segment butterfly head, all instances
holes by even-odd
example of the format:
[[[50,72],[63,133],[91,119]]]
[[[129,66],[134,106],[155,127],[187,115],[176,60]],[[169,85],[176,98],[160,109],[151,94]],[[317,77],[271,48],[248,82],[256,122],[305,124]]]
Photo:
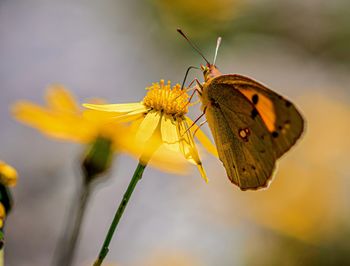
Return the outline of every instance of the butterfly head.
[[[204,76],[205,81],[207,81],[211,79],[212,78],[222,75],[215,65],[215,63],[219,47],[220,47],[221,41],[221,37],[218,37],[217,42],[215,53],[214,57],[213,64],[210,63],[203,54],[197,46],[193,43],[190,40],[186,35],[181,29],[177,29],[177,30],[197,52],[201,57],[205,60],[206,64],[205,66],[203,65],[200,66]]]
[[[203,65],[200,66],[203,73],[204,79],[206,81],[207,81],[215,77],[222,75],[220,71],[218,69],[214,64],[207,63],[205,66]]]

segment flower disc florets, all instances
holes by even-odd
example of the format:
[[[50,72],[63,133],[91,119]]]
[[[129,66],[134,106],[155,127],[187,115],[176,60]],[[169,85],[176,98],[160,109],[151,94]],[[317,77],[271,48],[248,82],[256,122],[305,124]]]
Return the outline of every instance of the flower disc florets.
[[[185,115],[188,111],[188,102],[189,96],[185,90],[181,90],[180,84],[177,84],[171,88],[171,84],[170,80],[165,86],[164,80],[160,80],[160,82],[154,83],[149,87],[145,88],[149,91],[144,98],[143,103],[145,106],[172,116],[181,116]]]

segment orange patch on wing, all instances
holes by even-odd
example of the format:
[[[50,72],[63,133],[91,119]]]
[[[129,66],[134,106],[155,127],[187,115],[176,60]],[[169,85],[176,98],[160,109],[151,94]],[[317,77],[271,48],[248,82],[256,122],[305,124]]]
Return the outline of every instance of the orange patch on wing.
[[[260,115],[264,123],[269,131],[272,132],[276,130],[275,125],[276,117],[274,107],[272,102],[269,98],[262,94],[257,92],[252,89],[242,89],[240,88],[239,90],[248,100],[254,104]],[[252,99],[254,94],[258,96],[258,101],[255,105]]]

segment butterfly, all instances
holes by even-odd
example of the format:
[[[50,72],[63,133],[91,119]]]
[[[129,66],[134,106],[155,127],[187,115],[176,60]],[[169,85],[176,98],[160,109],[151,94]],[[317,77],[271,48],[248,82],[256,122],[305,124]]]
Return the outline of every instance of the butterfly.
[[[304,129],[304,119],[293,103],[260,83],[248,77],[236,74],[222,74],[215,65],[208,62],[196,46],[189,41],[182,31],[178,30],[200,54],[206,62],[206,66],[200,65],[204,78],[204,84],[197,82],[197,88],[202,105],[202,109],[214,138],[219,157],[225,167],[227,175],[230,181],[242,190],[254,190],[267,187],[272,178],[277,160],[293,146],[300,137]],[[217,45],[214,62],[221,39],[219,37]]]

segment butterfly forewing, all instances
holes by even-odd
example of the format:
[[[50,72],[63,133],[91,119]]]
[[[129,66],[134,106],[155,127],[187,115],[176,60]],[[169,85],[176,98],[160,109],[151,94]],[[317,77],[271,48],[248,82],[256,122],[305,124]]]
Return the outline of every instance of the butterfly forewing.
[[[206,113],[207,120],[217,146],[220,159],[223,163],[227,172],[229,179],[243,190],[250,189],[255,189],[266,186],[273,173],[276,157],[273,146],[274,145],[269,131],[260,115],[258,114],[251,116],[255,107],[242,93],[234,89],[232,85],[222,83],[219,77],[205,84],[203,90],[203,103],[208,103]]]
[[[222,75],[214,79],[214,84],[225,84],[242,93],[256,109],[258,112],[253,111],[252,116],[259,114],[266,126],[272,139],[273,145],[277,158],[281,157],[284,153],[290,149],[301,135],[304,127],[304,122],[302,116],[293,104],[283,97],[259,83],[249,78],[240,75],[232,74],[230,75]]]

